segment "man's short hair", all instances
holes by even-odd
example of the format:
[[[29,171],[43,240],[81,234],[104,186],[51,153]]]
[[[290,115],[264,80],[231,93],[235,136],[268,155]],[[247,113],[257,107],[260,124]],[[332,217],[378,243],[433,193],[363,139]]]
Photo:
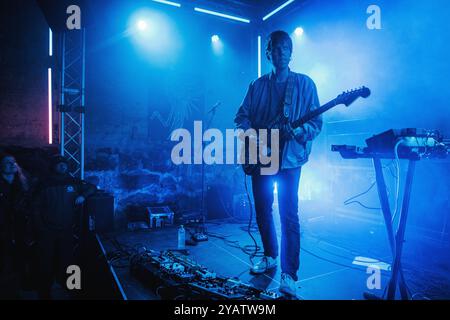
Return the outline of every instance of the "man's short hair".
[[[269,53],[272,49],[273,45],[280,42],[284,40],[286,40],[290,49],[291,53],[292,52],[293,46],[292,40],[288,33],[284,31],[280,30],[276,30],[278,31],[274,31],[267,37],[266,53]]]
[[[16,159],[15,158],[12,154],[11,154],[3,152],[1,152],[0,155],[0,161],[1,163],[4,159],[8,157]]]

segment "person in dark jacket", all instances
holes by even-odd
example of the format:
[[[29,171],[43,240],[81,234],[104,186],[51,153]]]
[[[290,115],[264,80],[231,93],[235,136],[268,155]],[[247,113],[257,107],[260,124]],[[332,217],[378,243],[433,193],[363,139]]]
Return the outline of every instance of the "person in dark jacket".
[[[7,154],[0,155],[0,298],[19,298],[19,291],[25,276],[25,260],[26,262],[25,234],[27,215],[28,183],[27,179],[18,165],[14,156]]]
[[[68,266],[74,263],[74,226],[81,220],[81,206],[85,201],[87,197],[93,194],[96,190],[95,186],[88,184],[81,180],[71,177],[68,173],[68,164],[65,158],[61,156],[55,156],[51,163],[53,171],[51,175],[44,181],[42,181],[35,196],[35,201],[34,222],[36,231],[37,245],[37,249],[39,260],[39,275],[38,294],[41,299],[51,299],[51,290],[55,277],[64,289],[66,285],[66,271]]]

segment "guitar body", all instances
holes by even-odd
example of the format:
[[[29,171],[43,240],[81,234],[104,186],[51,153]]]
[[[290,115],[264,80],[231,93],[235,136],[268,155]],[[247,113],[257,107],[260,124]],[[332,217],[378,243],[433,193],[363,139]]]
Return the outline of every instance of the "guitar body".
[[[257,163],[253,164],[254,163],[250,163],[249,151],[249,147],[247,143],[244,143],[242,149],[244,153],[245,151],[245,157],[242,166],[242,168],[245,174],[251,176],[259,174],[260,170],[263,165],[259,162],[259,157],[257,157]],[[269,157],[271,156],[271,149],[269,148],[268,147],[266,155]],[[259,139],[256,144],[257,149],[259,152],[258,148],[260,147],[259,144]]]
[[[265,166],[259,163],[253,164],[247,163],[250,161],[246,161],[248,160],[247,158],[245,162],[246,163],[242,164],[242,168],[245,174],[251,176],[257,175],[260,174],[260,171],[262,167],[264,167]],[[271,152],[270,149],[267,153],[267,156],[269,157],[271,156]]]
[[[259,175],[262,168],[267,167],[270,165],[265,165],[259,162],[259,157],[256,157],[256,163],[250,163],[249,150],[248,144],[244,142],[242,149],[244,153],[245,150],[245,158],[243,163],[242,168],[245,174],[250,176]],[[259,156],[260,152],[259,147],[265,146],[266,148],[263,154],[268,157],[272,157],[272,149],[268,146],[264,144],[260,144],[258,139],[256,143],[256,146]],[[280,138],[278,151],[279,153],[278,159],[281,159],[281,153],[283,149],[284,145],[284,141],[281,136]],[[280,128],[280,125],[275,124],[270,127],[273,128]]]
[[[259,162],[259,156],[256,159],[256,163],[250,163],[250,159],[249,144],[244,141],[241,154],[244,152],[245,157],[242,166],[244,173],[251,176],[258,175],[260,172],[261,168],[265,166]],[[283,115],[278,115],[269,123],[268,128],[268,134],[267,141],[271,141],[270,135],[271,129],[276,129],[280,130],[283,123],[286,123],[286,119]],[[256,141],[256,148],[257,154],[260,155],[260,148],[265,145],[266,149],[264,153],[267,157],[271,157],[272,153],[272,150],[269,145],[265,144],[260,144],[259,137]],[[282,137],[279,137],[279,159],[281,159],[281,152],[283,148],[283,142]]]

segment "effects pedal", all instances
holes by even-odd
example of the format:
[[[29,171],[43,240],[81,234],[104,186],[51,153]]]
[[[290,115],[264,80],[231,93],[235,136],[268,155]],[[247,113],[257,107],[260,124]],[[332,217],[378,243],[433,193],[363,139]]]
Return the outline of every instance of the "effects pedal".
[[[202,233],[196,233],[192,236],[192,240],[193,239],[198,242],[206,241],[208,240],[208,236],[206,234]]]

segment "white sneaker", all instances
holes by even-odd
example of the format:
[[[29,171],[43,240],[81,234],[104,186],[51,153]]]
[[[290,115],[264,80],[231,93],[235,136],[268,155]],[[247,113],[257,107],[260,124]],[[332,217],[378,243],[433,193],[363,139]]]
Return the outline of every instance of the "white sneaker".
[[[273,258],[268,256],[264,256],[261,260],[252,266],[250,272],[253,274],[261,274],[266,272],[276,267],[277,265],[277,260]]]
[[[282,273],[281,276],[281,280],[279,290],[282,293],[292,296],[296,296],[296,283],[293,278],[289,275],[285,273]]]

